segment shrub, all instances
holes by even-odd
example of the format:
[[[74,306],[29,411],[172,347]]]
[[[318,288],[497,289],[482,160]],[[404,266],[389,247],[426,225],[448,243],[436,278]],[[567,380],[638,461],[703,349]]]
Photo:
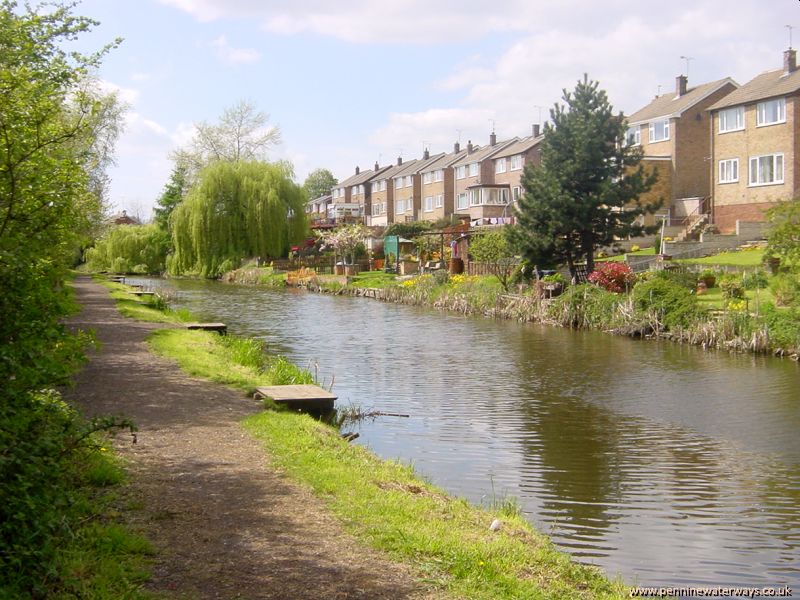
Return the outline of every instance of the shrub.
[[[769,280],[767,274],[763,271],[757,270],[752,272],[742,274],[742,282],[744,289],[748,290],[761,289],[767,288],[769,284]]]
[[[588,280],[592,283],[596,284],[608,291],[619,293],[626,291],[629,286],[635,281],[635,276],[630,268],[627,264],[618,262],[607,262],[598,264],[595,270],[589,275]]]
[[[637,252],[640,250],[640,246],[639,246],[635,244],[631,246],[630,251],[633,252]]]
[[[771,346],[775,348],[782,348],[785,350],[796,350],[800,349],[800,309],[795,308],[785,309],[777,309],[772,303],[768,303],[763,306],[761,316],[767,326],[769,334]]]
[[[796,274],[788,273],[782,273],[772,278],[769,286],[779,306],[790,306],[800,304],[800,279]]]
[[[680,286],[688,290],[693,291],[696,289],[697,277],[694,273],[683,269],[663,269],[665,270],[656,271],[654,276],[655,278],[665,280]]]
[[[697,277],[698,281],[705,283],[706,287],[711,288],[715,286],[718,278],[718,273],[712,269],[704,269]]]
[[[582,284],[569,287],[566,292],[554,300],[547,309],[548,316],[556,321],[562,326],[574,328],[608,328],[618,324],[620,297],[617,293],[608,291],[596,286],[587,284]]]
[[[643,316],[654,317],[667,329],[672,329],[679,326],[686,327],[694,321],[702,314],[697,304],[696,296],[689,290],[677,283],[662,277],[656,277],[651,280],[637,283],[634,287],[632,295],[635,309]]]
[[[436,285],[444,285],[448,283],[450,277],[448,271],[443,269],[433,271],[433,278]]]
[[[725,275],[720,279],[719,286],[721,289],[723,298],[728,300],[735,299],[741,299],[745,297],[745,289],[740,276],[736,275]]]

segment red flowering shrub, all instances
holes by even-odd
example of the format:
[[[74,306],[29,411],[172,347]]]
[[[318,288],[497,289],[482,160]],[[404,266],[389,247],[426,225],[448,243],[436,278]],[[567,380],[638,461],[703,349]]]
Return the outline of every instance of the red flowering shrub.
[[[608,291],[619,293],[626,291],[635,281],[635,276],[631,269],[627,264],[620,262],[603,262],[597,264],[594,271],[588,277],[589,281],[603,288]]]

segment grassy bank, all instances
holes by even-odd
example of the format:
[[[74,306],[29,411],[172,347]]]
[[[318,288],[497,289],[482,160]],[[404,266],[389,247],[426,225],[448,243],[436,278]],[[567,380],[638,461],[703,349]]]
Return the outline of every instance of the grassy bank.
[[[597,569],[576,564],[567,555],[556,550],[548,538],[535,532],[519,513],[515,503],[506,500],[484,509],[466,503],[421,480],[410,467],[378,458],[365,449],[345,442],[336,429],[303,415],[269,410],[245,420],[244,426],[263,443],[273,461],[296,480],[311,487],[359,539],[414,567],[424,581],[441,592],[459,598],[626,598],[623,584],[610,581]],[[311,381],[311,375],[282,359],[265,357],[261,344],[252,340],[203,332],[164,329],[154,332],[148,340],[155,352],[178,361],[182,368],[194,376],[203,377],[249,391],[260,385]],[[495,518],[503,522],[499,532],[488,528]]]

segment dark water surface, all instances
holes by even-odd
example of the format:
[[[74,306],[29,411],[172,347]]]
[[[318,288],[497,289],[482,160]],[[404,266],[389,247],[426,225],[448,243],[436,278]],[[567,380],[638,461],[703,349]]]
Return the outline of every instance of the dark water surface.
[[[529,520],[580,561],[600,565],[610,575],[621,574],[627,583],[649,586],[684,585],[800,586],[800,365],[788,360],[709,352],[668,343],[638,342],[594,332],[573,332],[554,328],[458,316],[367,300],[210,283],[153,282],[179,289],[179,304],[211,320],[226,322],[233,333],[257,336],[301,366],[317,363],[321,377],[334,378],[340,403],[411,415],[408,419],[385,417],[359,425],[359,441],[383,457],[401,459],[437,485],[477,503],[489,504],[493,498],[516,496]]]

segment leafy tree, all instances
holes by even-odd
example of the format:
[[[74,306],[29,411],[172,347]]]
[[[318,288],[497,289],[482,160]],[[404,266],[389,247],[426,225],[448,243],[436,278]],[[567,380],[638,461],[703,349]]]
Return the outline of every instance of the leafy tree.
[[[328,169],[320,168],[311,172],[307,177],[303,184],[303,188],[307,195],[307,199],[314,199],[329,194],[338,181]]]
[[[196,274],[206,277],[213,277],[237,267],[242,258],[249,256],[272,257],[287,255],[290,245],[301,242],[306,232],[306,223],[304,209],[305,197],[300,187],[291,180],[291,172],[284,164],[253,161],[215,162],[204,168],[183,202],[174,210],[171,222],[174,253],[167,261],[168,272],[175,274]]]
[[[182,164],[175,164],[172,171],[169,182],[166,185],[162,194],[157,202],[158,206],[154,208],[155,218],[155,223],[164,231],[169,231],[169,220],[170,216],[179,203],[183,200],[188,190],[187,167]]]
[[[546,124],[540,166],[527,165],[521,181],[525,192],[515,209],[518,225],[512,232],[513,240],[528,260],[543,267],[566,263],[574,277],[576,273],[575,263],[584,257],[589,273],[594,269],[594,253],[596,248],[612,244],[618,238],[641,234],[649,230],[635,222],[640,215],[655,212],[657,204],[643,206],[638,198],[655,184],[655,173],[646,174],[641,163],[641,148],[625,145],[626,121],[621,113],[615,114],[605,92],[599,89],[598,84],[584,76],[571,94],[564,89],[563,99],[566,105],[556,104],[551,111],[552,124]]]
[[[195,134],[188,148],[179,150],[172,156],[176,163],[186,169],[190,179],[204,167],[214,161],[242,161],[265,160],[268,150],[280,142],[281,137],[278,126],[269,126],[269,114],[258,110],[251,102],[242,100],[224,111],[218,123],[212,124],[203,121],[195,124]]]
[[[322,241],[325,247],[329,247],[333,249],[336,256],[341,256],[346,264],[354,264],[358,247],[364,243],[370,232],[363,224],[352,224],[340,227],[322,234]],[[349,256],[351,262],[347,262]]]
[[[113,228],[91,248],[86,251],[85,258],[87,265],[92,271],[109,271],[121,273],[162,273],[165,269],[165,262],[169,245],[169,234],[154,223],[147,225],[121,225]]]
[[[779,204],[768,211],[768,217],[770,225],[768,236],[767,256],[780,258],[785,262],[793,262],[800,265],[800,199],[794,199]]]
[[[430,231],[431,227],[431,223],[427,221],[415,221],[413,222],[395,222],[388,226],[384,234],[386,236],[397,236],[409,239],[412,239],[425,232]]]
[[[496,230],[487,233],[474,235],[470,238],[469,253],[475,261],[486,263],[490,265],[492,271],[499,281],[505,291],[508,291],[509,286],[513,272],[518,262],[514,256],[512,247],[505,232],[500,230]]]

